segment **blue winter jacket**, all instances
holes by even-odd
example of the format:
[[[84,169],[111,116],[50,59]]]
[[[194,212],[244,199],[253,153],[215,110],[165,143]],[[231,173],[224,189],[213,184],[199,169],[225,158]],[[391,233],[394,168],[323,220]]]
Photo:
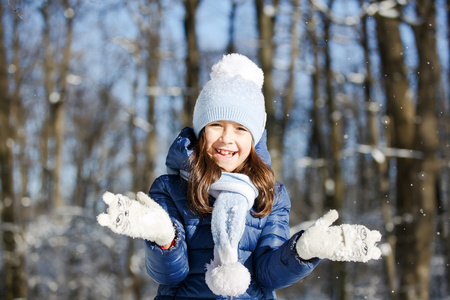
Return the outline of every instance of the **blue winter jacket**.
[[[156,299],[227,299],[212,293],[205,282],[205,265],[213,259],[213,249],[214,245],[210,227],[211,214],[204,218],[197,216],[187,206],[187,182],[177,174],[172,175],[164,175],[156,179],[149,192],[150,197],[160,204],[171,216],[176,230],[175,245],[167,250],[163,250],[154,243],[145,241],[146,268],[148,273],[156,282],[160,284]],[[301,232],[289,239],[289,222],[290,200],[283,185],[277,184],[275,202],[271,213],[267,217],[261,218],[255,217],[248,213],[246,220],[246,227],[239,244],[239,261],[244,264],[251,274],[251,283],[246,293],[232,299],[276,299],[274,289],[278,289],[291,285],[309,274],[319,262],[319,258],[306,261],[300,260],[295,249],[295,243]],[[168,169],[177,172],[188,169],[187,160],[192,151],[189,146],[195,137],[192,128],[185,128],[176,139],[169,150],[166,162]],[[266,146],[266,139],[265,134],[256,147],[258,154],[266,163],[270,165],[270,158]]]

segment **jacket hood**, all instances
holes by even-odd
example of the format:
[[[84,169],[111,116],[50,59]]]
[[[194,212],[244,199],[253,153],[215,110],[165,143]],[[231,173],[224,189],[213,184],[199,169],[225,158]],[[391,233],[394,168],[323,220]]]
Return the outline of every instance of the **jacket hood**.
[[[189,157],[193,151],[193,146],[196,144],[197,140],[193,129],[189,127],[185,127],[179,134],[170,147],[166,159],[166,164],[167,170],[169,174],[178,174],[180,170],[184,171],[189,172],[190,167],[189,162]],[[270,155],[267,148],[267,134],[265,129],[259,142],[255,147],[256,151],[258,155],[267,165],[271,167],[271,160]]]

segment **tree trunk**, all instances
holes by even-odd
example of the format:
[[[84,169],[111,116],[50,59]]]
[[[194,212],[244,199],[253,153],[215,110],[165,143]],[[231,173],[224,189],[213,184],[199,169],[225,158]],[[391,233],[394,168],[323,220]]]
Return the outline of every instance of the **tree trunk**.
[[[123,290],[122,299],[127,299],[132,298],[138,300],[142,298],[142,292],[143,282],[139,276],[139,275],[134,272],[132,265],[132,258],[135,253],[134,247],[135,239],[128,237],[127,240],[126,263],[126,275],[128,280],[131,280],[131,284],[127,284]],[[130,117],[128,125],[129,134],[131,145],[131,154],[133,158],[130,162],[130,169],[133,175],[132,185],[132,191],[135,193],[142,190],[141,184],[142,180],[140,174],[146,174],[148,170],[142,170],[138,159],[139,155],[139,151],[138,142],[135,136],[134,132],[136,129],[133,123],[135,116],[134,114],[130,114]],[[148,189],[143,192],[147,193]],[[143,165],[146,166],[147,162]],[[153,132],[156,130],[152,130]]]
[[[387,111],[391,121],[392,146],[397,148],[419,150],[424,153],[424,159],[404,158],[397,158],[397,179],[396,183],[397,193],[396,197],[397,215],[402,218],[402,222],[396,226],[397,245],[396,254],[399,265],[399,286],[398,291],[400,299],[428,299],[432,237],[434,228],[433,221],[436,199],[435,169],[434,162],[437,144],[436,129],[436,107],[437,95],[435,84],[439,82],[439,65],[437,61],[435,35],[428,28],[435,31],[434,7],[428,3],[423,3],[417,7],[427,7],[426,15],[419,10],[419,14],[423,17],[424,23],[415,30],[419,56],[419,90],[416,110],[412,101],[402,55],[403,51],[397,20],[383,18],[376,15],[378,39],[383,73],[385,77],[385,85],[387,101]],[[420,120],[416,126],[416,120]]]
[[[234,42],[235,30],[235,21],[237,5],[238,4],[236,0],[232,0],[232,5],[229,17],[229,25],[230,23],[228,30],[229,35],[229,39],[227,47],[227,53],[235,53],[236,51],[236,47]]]
[[[392,131],[389,133],[393,147],[408,149],[412,149],[414,137],[414,130],[413,125],[414,111],[413,104],[410,97],[408,81],[404,71],[406,68],[403,61],[402,50],[403,52],[400,36],[398,20],[388,19],[376,16],[377,28],[377,37],[379,46],[382,68],[382,73],[386,76],[384,81],[387,106],[387,112],[390,122],[389,126]],[[406,299],[407,291],[416,284],[414,277],[416,266],[414,265],[416,252],[411,250],[411,245],[408,241],[413,240],[412,229],[411,223],[407,222],[405,217],[409,216],[412,210],[410,206],[413,195],[411,189],[411,182],[409,176],[411,169],[411,159],[403,158],[397,158],[397,193],[396,197],[397,203],[397,215],[405,218],[402,223],[397,225],[395,229],[395,233],[397,238],[396,253],[398,263],[399,261],[398,275],[400,278],[400,286],[397,292],[402,299]]]
[[[155,104],[155,100],[156,96],[149,94],[148,100],[147,122],[153,126],[147,136],[145,150],[146,155],[145,158],[145,167],[144,182],[141,188],[145,188],[147,193],[149,191],[151,182],[155,179],[154,176],[155,160],[157,153],[157,136],[155,128],[156,127]],[[160,58],[158,53],[159,49],[160,41],[159,31],[155,28],[161,28],[158,21],[158,25],[154,28],[150,28],[147,33],[147,51],[149,54],[149,62],[147,62],[146,67],[147,82],[148,86],[156,86],[158,81]],[[161,9],[158,4],[159,10]]]
[[[447,89],[446,97],[442,101],[444,109],[446,116],[444,120],[444,135],[447,139],[450,138],[450,104],[448,100],[450,97],[450,93]],[[445,241],[446,257],[446,264],[450,266],[450,230],[447,225],[444,236]],[[447,24],[448,24],[447,28],[450,28],[450,0],[446,0]],[[446,283],[450,293],[450,269],[446,267]],[[447,211],[443,213],[443,220],[449,220],[450,220],[450,213],[447,209]],[[443,156],[450,160],[450,149],[448,146],[446,152]],[[446,196],[444,193],[444,197],[450,202],[450,192],[448,188],[447,189]],[[450,83],[450,70],[447,70],[447,83]],[[448,45],[448,49],[450,49],[450,38],[447,39]],[[447,65],[450,65],[450,56],[449,54]],[[450,172],[450,168],[447,169],[447,175]],[[448,224],[447,221],[443,224]]]
[[[296,61],[299,55],[300,51],[300,36],[298,30],[298,26],[300,21],[301,15],[301,6],[299,0],[292,0],[293,10],[291,28],[291,51],[290,55],[289,76],[287,85],[286,90],[286,94],[284,98],[283,109],[283,115],[281,121],[281,132],[284,134],[287,128],[290,117],[291,110],[293,109],[295,103],[296,77]],[[283,144],[281,144],[281,153],[283,153]]]
[[[321,130],[323,123],[320,110],[321,106],[320,101],[320,66],[319,59],[320,49],[318,43],[318,38],[315,31],[316,25],[314,16],[314,12],[310,12],[308,19],[308,27],[307,27],[310,38],[313,51],[314,61],[314,71],[311,76],[312,78],[312,98],[313,104],[311,114],[311,119],[313,120],[312,131],[309,145],[309,156],[316,159],[319,158],[323,160],[326,156],[325,146],[321,139]],[[325,185],[325,181],[329,176],[326,168],[321,168],[322,172],[323,187]]]
[[[440,75],[441,69],[437,49],[436,22],[436,13],[435,0],[417,0],[417,15],[424,21],[420,25],[413,28],[415,35],[419,60],[418,75],[418,91],[415,136],[414,149],[424,153],[424,160],[414,160],[412,177],[416,179],[418,197],[415,214],[414,227],[414,245],[418,251],[416,257],[416,297],[422,299],[428,299],[430,290],[430,264],[433,251],[432,246],[435,233],[435,222],[437,197],[438,173],[441,167],[437,162],[437,158],[439,147],[437,108],[441,80]]]
[[[48,196],[47,200],[52,201],[53,207],[59,207],[64,204],[61,197],[60,186],[60,172],[62,164],[62,150],[64,141],[65,129],[65,120],[66,104],[68,92],[66,79],[69,72],[69,68],[71,56],[71,50],[73,38],[73,16],[67,15],[65,19],[65,42],[62,50],[62,57],[60,62],[54,61],[54,53],[51,49],[50,45],[51,39],[51,27],[49,23],[51,5],[45,3],[41,9],[44,21],[43,42],[45,46],[44,71],[44,84],[46,96],[49,107],[49,118],[45,121],[43,138],[47,139],[43,141],[42,150],[47,152],[42,153],[43,157],[42,161],[44,165],[43,169],[44,171],[43,178],[47,177],[45,173],[48,172],[51,174],[50,189],[44,196]],[[68,0],[64,0],[61,7],[66,11],[71,7]],[[47,159],[54,160],[54,164],[48,166]],[[49,148],[49,139],[54,141],[52,149]],[[48,188],[44,185],[44,190]]]
[[[27,109],[24,108],[21,98],[21,88],[23,88],[23,78],[27,75],[25,75],[22,67],[20,34],[19,24],[23,22],[20,18],[14,18],[13,23],[13,52],[14,54],[12,64],[16,69],[12,76],[13,86],[14,87],[11,91],[11,97],[12,103],[11,112],[12,122],[10,123],[15,130],[11,133],[16,144],[19,145],[18,160],[18,168],[20,172],[20,190],[19,199],[22,199],[28,196],[28,170],[30,167],[30,162],[26,152],[27,144],[27,131],[25,125],[28,115]],[[27,211],[21,200],[18,205],[20,217],[18,221],[22,226],[23,229],[27,215]]]
[[[367,114],[368,126],[367,139],[367,144],[376,147],[380,145],[379,120],[380,104],[373,101],[371,96],[373,84],[372,68],[370,55],[369,42],[370,33],[367,27],[367,16],[364,16],[361,22],[363,34],[361,43],[364,50],[364,60],[366,63],[366,78],[364,83],[365,99]],[[376,175],[379,178],[377,198],[381,200],[381,206],[384,222],[386,224],[393,224],[391,213],[391,205],[389,201],[389,159],[386,158],[383,162],[374,160]],[[384,258],[387,273],[386,280],[390,291],[395,290],[396,275],[395,260],[395,253],[392,251]],[[396,239],[393,230],[393,228],[386,226],[387,233],[385,237],[391,249],[395,249],[395,245]],[[390,148],[389,125],[385,123],[386,143]],[[360,1],[361,7],[364,1]]]
[[[184,126],[192,126],[192,119],[195,103],[199,93],[199,53],[196,32],[196,19],[195,17],[197,8],[200,0],[184,0],[185,10],[184,26],[187,45],[187,54],[185,62],[186,66],[186,76],[185,74],[186,86],[184,108],[183,114],[181,118]]]
[[[329,174],[331,175],[332,187],[331,192],[327,193],[326,208],[341,210],[343,208],[344,188],[344,184],[342,176],[341,155],[343,147],[343,115],[336,103],[335,92],[333,88],[334,75],[331,65],[331,52],[330,43],[331,39],[330,32],[331,21],[328,15],[323,16],[324,30],[324,41],[325,49],[323,50],[325,58],[325,64],[324,68],[325,78],[325,92],[327,101],[328,115],[328,124],[331,132],[330,141],[330,148],[331,152],[326,156],[329,167]],[[332,263],[334,273],[333,276],[334,279],[333,296],[343,300],[349,299],[349,295],[346,286],[348,278],[346,264],[337,262]],[[334,1],[330,0],[329,7],[332,7]]]
[[[272,168],[278,180],[281,180],[282,172],[282,155],[283,133],[281,128],[281,124],[276,118],[276,112],[274,100],[275,92],[272,79],[272,74],[274,50],[274,44],[273,40],[274,34],[274,28],[276,16],[275,12],[278,6],[278,0],[274,0],[272,5],[273,13],[268,13],[269,9],[265,9],[265,5],[263,0],[255,0],[255,4],[257,16],[257,22],[259,33],[259,55],[261,68],[264,73],[264,78],[263,93],[265,98],[267,118],[266,125],[268,136],[268,147],[272,161]]]
[[[42,210],[47,211],[53,203],[53,195],[51,192],[53,184],[52,171],[48,163],[49,157],[49,140],[51,135],[50,130],[50,117],[48,113],[45,116],[44,123],[42,127],[42,135],[40,143],[40,157],[42,169],[41,200],[38,210]],[[40,9],[43,19],[44,25],[43,30],[42,45],[44,50],[43,67],[43,83],[46,101],[49,101],[50,95],[55,89],[55,82],[51,79],[55,64],[51,50],[49,17],[48,4],[44,4]],[[50,111],[50,103],[48,106]]]
[[[68,96],[67,81],[66,79],[69,73],[69,68],[71,56],[71,50],[73,38],[73,17],[69,15],[70,16],[66,16],[66,33],[65,38],[66,38],[63,50],[63,54],[59,72],[57,85],[59,86],[60,98],[58,102],[53,104],[54,115],[54,119],[52,119],[52,132],[54,132],[55,146],[55,163],[53,171],[54,185],[54,203],[55,207],[59,207],[64,204],[61,195],[60,188],[60,178],[61,172],[63,151],[62,151],[64,142],[65,130],[65,122],[66,104]],[[65,11],[71,8],[69,0],[63,0],[63,6]]]
[[[142,164],[139,158],[139,142],[134,133],[136,129],[134,121],[138,116],[131,112],[128,126],[132,152],[131,154],[133,158],[129,165],[133,175],[131,190],[135,193],[141,191],[148,193],[151,184],[155,176],[155,161],[158,148],[156,126],[155,102],[159,94],[148,93],[147,98],[147,109],[146,120],[150,125],[147,134],[144,146],[144,160]],[[160,33],[162,13],[161,5],[159,1],[147,0],[140,4],[144,7],[157,6],[157,9],[147,13],[142,17],[136,18],[138,28],[140,32],[140,38],[137,47],[146,59],[143,66],[143,70],[146,75],[146,87],[155,87],[158,83],[159,67],[161,59],[160,54]],[[134,239],[129,238],[127,242],[127,275],[131,280],[132,284],[124,290],[124,298],[129,298],[131,293],[134,299],[141,299],[144,281],[140,277],[132,268],[132,257],[135,251]],[[136,80],[133,86],[135,96],[132,98],[137,98],[137,90],[138,84]],[[132,5],[133,1],[129,1],[127,5]]]
[[[19,252],[17,242],[17,236],[22,234],[20,233],[21,226],[17,222],[15,214],[15,200],[13,178],[13,154],[12,149],[14,141],[12,129],[10,125],[11,105],[12,98],[9,92],[8,68],[8,64],[6,60],[6,53],[4,37],[3,17],[4,13],[3,9],[4,5],[0,5],[0,91],[0,129],[0,169],[1,191],[0,195],[2,204],[1,217],[3,228],[2,234],[3,250],[3,280],[5,289],[4,294],[5,300],[21,298],[26,298],[26,284],[23,254]]]
[[[134,121],[137,116],[136,116],[135,112],[129,112],[128,127],[128,136],[130,140],[130,145],[131,151],[130,156],[133,158],[129,160],[129,165],[132,176],[132,185],[131,190],[134,194],[142,190],[143,176],[141,175],[147,173],[146,167],[148,162],[144,162],[144,168],[139,160],[139,142],[135,134],[136,128]],[[126,266],[126,279],[132,282],[124,286],[122,293],[122,300],[133,298],[138,300],[142,298],[142,281],[132,268],[132,258],[135,254],[134,247],[135,240],[133,238],[127,237]],[[133,99],[137,99],[137,79],[133,85]],[[142,37],[147,37],[144,33],[140,33]],[[147,193],[148,189],[143,192]],[[142,26],[139,30],[143,30]]]

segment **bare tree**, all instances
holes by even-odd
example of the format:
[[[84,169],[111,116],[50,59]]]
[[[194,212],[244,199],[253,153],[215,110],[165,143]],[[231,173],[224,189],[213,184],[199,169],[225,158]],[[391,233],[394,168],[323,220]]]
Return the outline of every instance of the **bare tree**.
[[[12,23],[13,29],[13,51],[14,55],[12,59],[12,64],[14,72],[12,72],[11,98],[12,102],[11,113],[12,120],[11,121],[12,127],[16,129],[12,132],[14,141],[20,148],[17,157],[18,168],[20,171],[20,191],[19,196],[21,200],[28,196],[28,170],[30,166],[30,161],[26,151],[28,135],[26,128],[26,121],[28,118],[28,111],[22,101],[22,97],[21,90],[24,84],[24,79],[28,74],[24,67],[22,67],[23,61],[21,55],[23,49],[20,40],[20,33],[19,22],[22,22],[17,18],[15,18]],[[26,209],[22,206],[23,201],[18,201],[21,221],[20,222],[23,228],[26,215]],[[36,65],[32,61],[31,66]]]
[[[26,284],[23,255],[17,248],[17,237],[21,235],[21,227],[16,217],[15,206],[16,198],[14,193],[13,172],[13,154],[12,149],[14,141],[13,130],[10,123],[12,104],[13,98],[9,91],[8,67],[8,63],[6,59],[6,51],[5,47],[3,17],[4,16],[3,5],[0,5],[0,89],[2,92],[0,96],[0,162],[1,198],[2,206],[1,215],[2,225],[3,261],[5,296],[6,300],[26,297]]]
[[[52,48],[57,43],[51,44],[51,39],[58,37],[52,35],[52,27],[50,18],[54,16],[51,10],[58,8],[46,2],[41,8],[44,24],[44,28],[43,39],[45,52],[43,70],[44,68],[44,83],[49,111],[48,119],[44,126],[42,152],[42,160],[44,173],[42,178],[48,178],[47,172],[50,174],[52,190],[50,195],[54,206],[59,207],[63,205],[60,190],[60,174],[62,163],[62,151],[64,140],[65,117],[67,96],[68,94],[67,77],[69,73],[69,67],[71,56],[71,50],[73,39],[73,29],[74,11],[68,0],[64,0],[61,8],[64,12],[64,27],[65,31],[64,38],[64,43],[61,49],[62,55],[60,61],[55,61],[55,53]],[[50,157],[48,156],[49,146],[48,148],[49,138],[53,141],[52,151]],[[55,162],[50,166],[48,164],[47,159],[49,159]],[[43,180],[44,189],[47,189],[46,180]]]
[[[112,95],[111,96],[112,83],[107,83],[99,88],[99,92],[94,95],[91,94],[83,88],[78,89],[73,96],[77,99],[76,104],[72,105],[68,105],[69,114],[72,130],[68,130],[67,138],[77,143],[72,143],[72,162],[76,170],[75,180],[76,186],[73,193],[73,201],[71,204],[84,208],[88,208],[92,203],[88,202],[92,195],[98,195],[100,191],[99,183],[102,178],[98,172],[103,161],[108,161],[110,158],[106,153],[99,157],[100,149],[108,131],[113,128],[113,124],[116,120],[118,108]],[[110,170],[107,175],[118,177],[117,173]],[[120,136],[120,132],[116,131],[117,136]]]
[[[320,82],[321,74],[319,70],[321,69],[319,61],[319,55],[321,50],[318,44],[319,43],[317,33],[315,32],[316,24],[315,12],[313,8],[311,4],[308,16],[307,34],[311,44],[314,59],[313,62],[313,67],[314,71],[311,75],[312,81],[311,87],[312,93],[312,103],[311,118],[313,121],[308,150],[308,155],[313,159],[320,159],[324,161],[326,156],[326,145],[321,137],[321,133],[323,124],[323,120],[321,112],[322,103],[321,99]],[[330,174],[323,163],[319,168],[322,180],[322,186],[325,187],[324,191],[327,192],[326,183]]]
[[[181,117],[184,125],[188,126],[191,122],[195,104],[200,88],[199,89],[200,59],[200,55],[197,42],[196,29],[196,13],[200,0],[184,0],[185,12],[184,27],[187,45],[187,52],[185,61],[186,67],[186,73],[185,77],[186,83],[186,87],[184,107],[184,111]]]
[[[155,161],[158,148],[157,135],[155,128],[157,119],[156,112],[156,103],[157,97],[162,96],[158,93],[152,92],[159,83],[159,68],[161,60],[160,46],[161,36],[161,20],[163,17],[162,7],[160,1],[150,0],[145,0],[137,4],[127,1],[127,7],[132,15],[138,29],[139,35],[135,42],[136,50],[135,55],[138,57],[137,72],[143,71],[146,79],[146,90],[147,110],[145,122],[148,126],[145,129],[145,142],[143,147],[139,147],[139,137],[135,135],[135,130],[142,130],[142,127],[136,128],[136,121],[138,117],[135,111],[130,111],[128,128],[129,132],[131,147],[131,158],[130,167],[133,173],[132,190],[134,193],[144,190],[145,192],[149,191],[151,183],[155,178]],[[127,274],[132,279],[132,284],[129,290],[137,300],[142,297],[143,281],[137,273],[133,272],[131,259],[134,253],[134,240],[128,239]],[[137,83],[135,80],[133,89],[134,93],[133,98],[138,100]],[[144,161],[139,161],[139,150],[144,150]]]
[[[423,24],[414,27],[419,58],[419,82],[417,102],[417,107],[415,107],[408,81],[402,53],[402,46],[398,20],[384,17],[380,15],[376,16],[379,47],[387,101],[387,111],[390,121],[390,134],[393,147],[404,149],[417,150],[423,153],[423,158],[397,158],[396,195],[396,212],[402,221],[396,226],[397,243],[396,248],[396,257],[399,264],[398,272],[399,280],[399,299],[428,299],[430,284],[429,280],[432,239],[434,227],[434,218],[436,206],[436,153],[438,145],[437,130],[436,106],[438,95],[436,83],[440,82],[440,70],[436,50],[435,23],[435,9],[433,1],[421,1],[418,5],[418,15],[424,20]]]
[[[142,22],[137,23],[140,34],[139,40],[143,41],[139,46],[140,51],[146,52],[144,64],[144,70],[148,87],[153,87],[157,85],[159,77],[159,68],[161,59],[160,50],[160,33],[162,14],[162,8],[159,1],[147,0],[143,7],[154,7],[142,13]],[[155,159],[157,151],[157,139],[155,127],[156,123],[155,103],[157,95],[149,93],[147,97],[148,108],[147,113],[147,121],[152,127],[147,134],[145,148],[145,157],[143,182],[141,184],[141,189],[149,190],[151,182],[154,180],[154,175]]]
[[[289,75],[288,81],[286,87],[286,93],[284,97],[283,106],[283,117],[281,121],[281,130],[283,133],[287,130],[288,122],[291,118],[288,117],[293,109],[295,103],[296,81],[296,62],[299,56],[300,50],[300,41],[299,26],[301,15],[301,6],[299,0],[292,0],[291,4],[293,8],[291,25],[290,32],[291,36],[290,45],[291,51],[290,55],[290,59],[288,71]],[[280,151],[284,152],[283,150]]]
[[[334,72],[331,67],[332,59],[331,49],[330,45],[332,41],[331,30],[333,23],[330,15],[320,12],[323,25],[323,41],[324,47],[323,51],[324,61],[323,71],[325,79],[325,94],[327,113],[326,124],[329,129],[330,134],[329,139],[329,152],[325,153],[327,173],[329,177],[325,179],[325,187],[327,190],[325,202],[325,207],[339,210],[343,209],[345,186],[343,178],[341,155],[344,143],[343,139],[344,133],[344,118],[342,108],[338,107],[336,96],[337,92],[333,85],[335,84],[335,79]],[[347,281],[349,280],[345,264],[333,262],[332,265],[333,272],[332,276],[340,279],[334,281],[333,292],[333,296],[343,300],[347,300],[350,296],[346,287]],[[333,6],[334,0],[331,0],[328,4],[329,8]]]
[[[413,28],[415,35],[419,60],[418,71],[418,84],[416,113],[414,117],[414,137],[413,150],[423,152],[423,160],[412,160],[408,176],[409,185],[413,184],[416,188],[406,188],[407,183],[403,181],[402,190],[407,193],[403,203],[405,207],[401,208],[403,213],[407,212],[413,215],[412,227],[407,226],[413,231],[407,233],[408,237],[411,233],[415,238],[406,240],[399,238],[399,247],[418,249],[415,258],[414,278],[413,283],[416,297],[428,300],[430,291],[430,264],[433,251],[432,247],[435,234],[435,228],[436,206],[439,192],[436,188],[440,186],[437,175],[441,168],[437,161],[439,148],[437,105],[440,95],[441,69],[437,51],[436,14],[436,2],[431,0],[419,0],[416,5],[417,15],[423,22]],[[404,264],[411,265],[412,257],[404,253]],[[412,299],[411,290],[407,289],[408,299]],[[407,280],[401,280],[407,283],[409,287],[411,282]],[[410,275],[403,276],[409,279]]]
[[[265,98],[266,104],[267,120],[266,125],[268,136],[268,148],[270,152],[272,161],[272,169],[274,170],[275,176],[280,177],[282,168],[282,154],[283,134],[280,123],[276,117],[276,110],[274,101],[275,91],[272,80],[273,59],[275,51],[275,47],[273,39],[274,35],[276,17],[276,13],[278,6],[278,0],[274,0],[270,5],[261,0],[255,0],[255,5],[257,16],[257,21],[259,36],[259,60],[261,68],[264,73],[264,78],[263,93]]]
[[[161,141],[157,140],[155,127],[164,124],[157,109],[171,110],[174,120],[180,120],[190,126],[194,104],[199,91],[201,68],[209,64],[208,58],[219,54],[202,52],[197,45],[196,14],[201,0],[168,1],[177,6],[176,14],[163,15],[166,2],[154,0],[127,1],[98,9],[94,1],[64,0],[59,2],[44,1],[40,4],[41,14],[26,10],[26,16],[42,17],[37,27],[20,19],[22,15],[14,1],[1,7],[0,34],[0,186],[2,229],[2,280],[0,297],[7,299],[32,297],[107,297],[107,293],[118,293],[118,297],[139,299],[155,292],[156,286],[142,269],[134,268],[142,259],[140,242],[119,237],[96,224],[94,215],[105,209],[100,197],[105,187],[134,192],[147,189],[155,175],[156,153]],[[393,252],[384,252],[383,260],[366,264],[339,264],[342,270],[325,261],[300,283],[276,293],[287,299],[297,299],[300,294],[309,297],[359,298],[368,288],[381,298],[402,299],[426,299],[435,297],[437,285],[443,286],[444,275],[432,268],[438,259],[449,259],[448,198],[448,169],[449,105],[443,81],[436,46],[436,35],[446,31],[436,26],[436,5],[444,6],[448,2],[424,0],[392,7],[362,0],[359,11],[344,12],[364,19],[350,26],[339,23],[342,12],[333,1],[302,1],[256,0],[251,2],[257,13],[259,45],[249,51],[259,51],[259,64],[265,72],[264,94],[267,100],[269,144],[277,176],[281,176],[281,158],[295,156],[287,151],[290,141],[283,135],[298,128],[311,128],[308,144],[306,163],[301,169],[283,172],[290,181],[283,180],[292,196],[291,222],[316,219],[329,207],[338,208],[343,219],[369,217],[370,227],[375,223]],[[364,56],[351,67],[359,74],[365,68],[366,81],[362,85],[349,81],[341,67],[342,58],[329,45],[336,42],[347,52],[359,46]],[[109,21],[116,13],[119,8],[122,17],[135,24],[131,32],[137,34],[127,42],[127,54],[116,48],[117,36],[109,43],[112,35],[121,31],[112,30]],[[246,10],[241,10],[242,0],[230,0],[229,39],[225,52],[234,52],[236,37],[245,38],[246,31],[237,31]],[[179,80],[179,70],[185,70],[184,107],[158,101],[170,98],[163,94],[165,80]],[[52,209],[62,204],[60,185],[62,160],[58,153],[65,153],[68,180],[73,183],[72,208]],[[100,21],[89,29],[99,48],[82,48],[84,35],[73,35],[86,26],[74,27],[82,14],[90,22],[93,11]],[[386,159],[376,159],[374,155],[341,156],[353,142],[367,144],[368,148],[381,150]],[[25,211],[21,205],[22,197],[30,197],[30,204],[42,197],[48,209],[31,218],[20,217]],[[186,42],[181,65],[176,56],[171,63],[160,48]],[[405,63],[406,43],[417,46],[418,65],[412,69]],[[296,82],[309,75],[311,99],[297,98],[300,93]],[[291,111],[298,104],[311,108],[309,121],[304,121]],[[185,34],[185,39],[160,33],[177,24]],[[401,39],[400,26],[409,26],[416,40]],[[409,17],[415,12],[417,19],[413,24],[402,18],[403,5]],[[82,83],[75,85],[70,84],[71,73],[81,75]],[[174,22],[162,17],[178,15],[184,6],[186,14]],[[407,154],[400,157],[384,152],[384,145],[391,149]],[[27,34],[34,34],[41,47],[32,47]],[[19,242],[25,228],[27,236],[33,236],[26,245]],[[277,69],[279,59],[289,63],[287,70]],[[23,265],[23,246],[32,259]],[[350,175],[344,169],[348,164],[359,173]],[[348,39],[354,48],[347,48],[338,38]],[[85,66],[86,59],[95,58],[96,66]],[[449,280],[439,292],[445,296],[450,284]],[[357,132],[348,143],[343,134],[347,133]],[[372,276],[385,267],[386,275]],[[339,92],[348,100],[345,104],[337,96]],[[119,99],[129,89],[132,94]],[[103,58],[94,57],[99,49]],[[42,174],[34,177],[42,165]],[[42,193],[36,188],[42,182]],[[376,67],[379,58],[381,73]],[[285,77],[284,86],[277,86]],[[31,56],[37,58],[33,67]]]
[[[366,114],[367,116],[367,131],[365,137],[365,142],[372,147],[378,147],[381,143],[381,135],[386,136],[387,146],[390,147],[390,139],[388,129],[381,133],[379,129],[380,117],[380,104],[375,99],[373,92],[375,81],[373,74],[374,71],[372,67],[369,45],[369,39],[373,38],[368,29],[368,16],[364,14],[361,21],[361,45],[364,51],[364,59],[366,68],[365,79],[363,85],[364,89]],[[384,222],[386,224],[393,224],[391,206],[388,200],[389,192],[389,158],[380,158],[377,160],[373,159],[372,163],[369,167],[373,172],[369,181],[375,181],[376,185],[369,185],[376,190],[374,192],[376,199],[381,199],[381,205]],[[396,289],[395,258],[394,251],[385,254],[385,261],[387,277],[386,278],[388,286],[391,291]],[[391,249],[395,248],[396,237],[391,227],[386,226],[387,231],[385,237]],[[363,1],[360,1],[361,7],[363,7]],[[368,166],[362,166],[364,169]]]
[[[238,5],[238,1],[236,0],[232,0],[232,5],[229,17],[229,27],[228,31],[229,35],[229,39],[226,52],[229,53],[235,53],[236,51],[236,47],[234,41],[235,31],[236,11]]]
[[[402,52],[402,46],[399,29],[399,24],[398,20],[384,18],[378,15],[377,19],[377,30],[380,55],[382,63],[382,71],[386,78],[384,79],[385,92],[387,99],[387,112],[389,120],[389,124],[391,141],[391,146],[406,149],[411,149],[413,145],[413,124],[414,110],[412,100],[410,97],[409,86],[405,72],[406,68],[403,61]],[[411,159],[399,158],[397,161],[397,184],[398,190],[397,197],[399,211],[397,211],[398,216],[407,217],[404,213],[409,213],[410,209],[405,207],[402,202],[408,200],[404,197],[410,197],[409,193],[405,193],[404,187],[411,184],[406,176],[409,172],[409,166]],[[400,245],[405,243],[401,241],[406,236],[404,231],[409,224],[403,218],[403,222],[397,226],[396,234],[398,243],[395,249],[398,253],[397,258],[401,260],[402,269],[399,275],[402,279],[400,290],[404,286],[409,286],[406,279],[414,267],[407,263],[410,259],[403,258],[403,252],[414,253],[411,249],[404,248]],[[411,266],[403,269],[404,264]]]
[[[442,105],[444,113],[443,124],[443,134],[444,138],[443,141],[450,139],[450,104],[447,100],[450,98],[450,94],[447,89],[447,94],[442,101]],[[447,265],[450,265],[450,230],[448,230],[448,226],[444,225],[447,230],[443,229],[444,235],[444,250],[446,254],[446,259]],[[446,207],[448,207],[450,200],[450,190],[443,188],[443,202]],[[447,17],[447,28],[450,28],[450,0],[448,0],[444,3],[444,7],[446,7]],[[450,170],[450,166],[448,163],[448,167],[442,175],[443,182],[445,182],[445,178],[449,178]],[[450,220],[450,212],[447,210],[446,212],[442,212],[441,220]],[[450,270],[446,269],[446,283],[449,288],[450,286]],[[447,148],[446,152],[445,149],[443,157],[450,161],[450,149]],[[447,84],[450,83],[450,70],[447,70]],[[450,38],[447,38],[448,45],[448,49],[450,49]],[[450,57],[449,55],[447,65],[450,65]],[[442,223],[447,224],[445,221]]]

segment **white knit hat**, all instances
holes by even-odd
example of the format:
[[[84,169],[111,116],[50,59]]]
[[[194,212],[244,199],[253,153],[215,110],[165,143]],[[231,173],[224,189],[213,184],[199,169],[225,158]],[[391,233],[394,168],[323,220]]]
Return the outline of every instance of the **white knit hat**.
[[[234,121],[246,127],[251,133],[253,137],[254,144],[258,143],[263,133],[265,127],[266,117],[264,97],[261,90],[263,85],[264,77],[262,70],[248,58],[239,54],[224,55],[222,59],[212,67],[211,79],[203,88],[196,102],[193,115],[193,127],[197,138],[200,131],[208,124],[215,121]]]

